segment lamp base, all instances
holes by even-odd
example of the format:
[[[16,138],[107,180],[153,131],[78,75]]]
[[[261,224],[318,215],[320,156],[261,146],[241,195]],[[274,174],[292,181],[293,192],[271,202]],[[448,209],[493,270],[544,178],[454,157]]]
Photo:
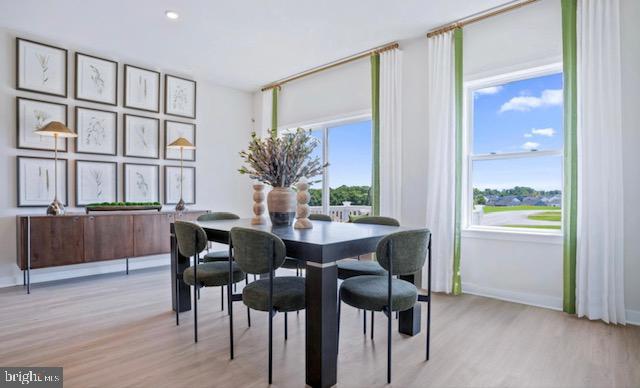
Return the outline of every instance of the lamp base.
[[[181,198],[177,204],[176,205],[175,210],[178,211],[185,211],[186,209],[185,203],[182,198]]]
[[[64,205],[61,203],[56,199],[54,199],[52,203],[47,207],[47,215],[57,216],[58,215],[63,215],[65,212]]]

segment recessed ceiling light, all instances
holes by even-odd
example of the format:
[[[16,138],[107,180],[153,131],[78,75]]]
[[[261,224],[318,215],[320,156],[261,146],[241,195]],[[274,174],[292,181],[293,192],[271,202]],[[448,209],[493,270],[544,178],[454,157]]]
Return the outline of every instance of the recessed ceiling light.
[[[174,20],[179,18],[179,14],[175,11],[167,10],[165,13],[166,17],[170,19]]]

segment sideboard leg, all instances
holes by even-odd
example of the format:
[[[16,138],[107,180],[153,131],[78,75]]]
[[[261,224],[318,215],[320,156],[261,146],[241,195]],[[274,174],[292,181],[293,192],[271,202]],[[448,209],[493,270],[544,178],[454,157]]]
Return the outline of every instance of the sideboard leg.
[[[26,287],[26,271],[24,270],[22,270],[23,276],[23,287]]]
[[[27,266],[26,270],[27,274],[26,273],[27,285],[27,294],[30,294],[30,278],[31,256],[31,221],[30,217],[27,217]]]
[[[126,275],[129,275],[129,258],[124,259],[126,260]]]

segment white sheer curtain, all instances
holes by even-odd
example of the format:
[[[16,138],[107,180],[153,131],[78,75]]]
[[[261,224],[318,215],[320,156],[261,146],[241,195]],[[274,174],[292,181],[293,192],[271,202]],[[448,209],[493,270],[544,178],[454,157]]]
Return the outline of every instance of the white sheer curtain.
[[[401,79],[402,53],[398,48],[380,53],[380,97],[379,101],[380,107],[379,113],[380,129],[380,214],[400,219],[401,211],[401,172],[402,165],[401,144],[402,140],[401,101]]]
[[[260,122],[256,133],[263,138],[270,135],[271,128],[272,122],[272,106],[273,98],[272,91],[273,90],[269,89],[262,92],[262,113]]]
[[[578,118],[577,132],[578,136],[578,163],[577,266],[577,315],[600,320],[610,323],[625,323],[624,294],[623,210],[622,159],[620,29],[619,0],[579,0],[577,4],[577,56]]]
[[[453,30],[428,39],[428,89],[427,112],[428,117],[427,152],[427,225],[432,230],[432,290],[450,293],[452,289],[454,232],[455,192],[455,117],[454,94],[454,53]]]

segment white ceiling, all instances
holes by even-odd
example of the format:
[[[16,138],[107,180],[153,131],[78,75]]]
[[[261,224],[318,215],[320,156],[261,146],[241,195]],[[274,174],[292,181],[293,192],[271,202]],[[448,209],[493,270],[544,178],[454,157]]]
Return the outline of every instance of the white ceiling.
[[[391,41],[418,36],[439,25],[508,2],[501,0],[247,0],[0,0],[0,26],[20,31],[65,46],[78,47],[90,53],[134,61],[138,64],[175,72],[250,91],[275,80]],[[164,12],[169,9],[179,11],[180,17],[176,22],[166,18]]]

